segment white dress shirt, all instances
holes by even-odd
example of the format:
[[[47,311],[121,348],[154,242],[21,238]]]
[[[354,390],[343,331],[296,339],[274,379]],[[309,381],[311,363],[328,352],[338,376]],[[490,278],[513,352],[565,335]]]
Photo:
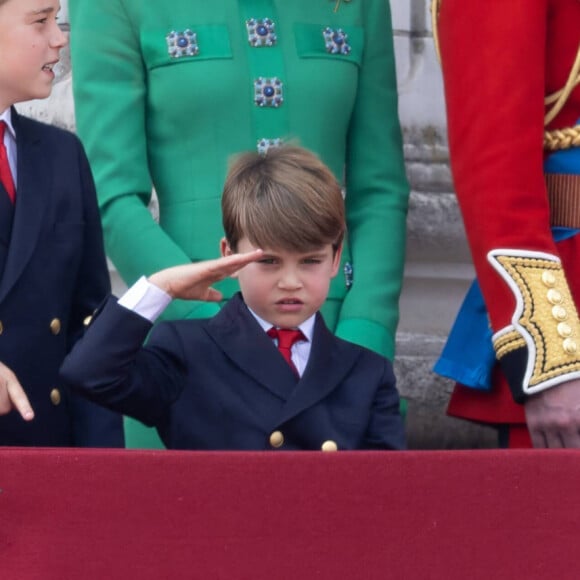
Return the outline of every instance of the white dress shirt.
[[[150,283],[146,277],[142,276],[134,285],[130,287],[118,301],[120,305],[153,322],[157,319],[172,300],[171,296],[156,286]],[[291,349],[291,358],[301,377],[307,365],[310,354],[314,329],[315,317],[314,314],[297,327],[302,331],[307,340],[296,342]],[[266,333],[273,325],[259,317],[252,309],[247,308]]]
[[[10,167],[14,184],[17,185],[17,172],[16,149],[16,136],[12,122],[11,113],[11,109],[9,108],[0,114],[0,121],[4,121],[7,127],[4,133],[4,143],[7,153],[8,160]]]

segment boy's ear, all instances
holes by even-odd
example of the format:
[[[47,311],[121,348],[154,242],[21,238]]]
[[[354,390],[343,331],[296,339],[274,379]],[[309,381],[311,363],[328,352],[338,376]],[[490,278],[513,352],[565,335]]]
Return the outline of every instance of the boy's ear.
[[[222,257],[228,256],[233,254],[236,253],[232,251],[228,242],[225,237],[222,237],[220,241],[220,252]]]
[[[341,243],[334,253],[333,261],[332,270],[331,276],[334,278],[337,274],[340,267],[341,261],[342,252],[343,248],[343,244]]]
[[[232,255],[236,253],[231,248],[228,242],[224,236],[220,241],[220,252],[222,257],[224,257]],[[235,272],[228,277],[232,278],[237,278],[239,272]]]

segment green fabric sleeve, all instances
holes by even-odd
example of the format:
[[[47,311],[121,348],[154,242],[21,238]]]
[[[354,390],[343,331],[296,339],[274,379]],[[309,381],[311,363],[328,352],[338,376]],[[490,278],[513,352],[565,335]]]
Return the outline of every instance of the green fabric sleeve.
[[[152,184],[148,169],[146,126],[146,74],[141,57],[138,32],[133,29],[124,4],[119,0],[72,0],[69,4],[71,27],[71,55],[74,69],[73,80],[77,130],[85,146],[95,178],[107,253],[125,282],[130,286],[142,275],[149,275],[161,269],[189,262],[189,258],[154,220],[147,206],[151,198]],[[192,304],[175,300],[163,314],[163,319],[187,317],[192,309]]]
[[[405,172],[401,131],[398,116],[398,100],[390,13],[387,0],[365,2],[365,38],[364,57],[361,65],[357,98],[349,132],[346,166],[346,200],[348,231],[353,267],[353,286],[347,294],[340,315],[337,332],[341,337],[372,349],[392,359],[394,354],[395,334],[398,321],[398,302],[402,283],[409,188]]]

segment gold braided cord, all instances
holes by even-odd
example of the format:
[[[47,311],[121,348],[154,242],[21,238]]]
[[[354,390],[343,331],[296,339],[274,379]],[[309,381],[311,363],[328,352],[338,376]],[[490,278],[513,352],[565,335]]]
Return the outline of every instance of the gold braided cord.
[[[545,105],[548,106],[554,103],[552,107],[545,116],[544,125],[547,126],[557,115],[561,110],[572,92],[577,85],[580,84],[580,44],[575,59],[575,60],[566,84],[562,89],[550,95],[545,98]]]
[[[441,65],[441,59],[439,42],[438,27],[438,20],[440,9],[441,4],[441,0],[431,0],[431,15],[432,31],[435,49],[438,61]]]
[[[566,128],[550,131],[546,131],[544,134],[544,149],[550,151],[565,150],[574,147],[580,147],[580,126],[573,126],[575,127]]]

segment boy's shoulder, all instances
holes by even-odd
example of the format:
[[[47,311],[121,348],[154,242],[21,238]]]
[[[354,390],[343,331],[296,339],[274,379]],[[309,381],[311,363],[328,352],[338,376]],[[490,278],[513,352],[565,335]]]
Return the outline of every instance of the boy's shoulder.
[[[27,116],[17,112],[13,117],[13,121],[15,125],[17,133],[22,132],[32,139],[37,138],[42,138],[42,140],[47,140],[52,143],[58,143],[59,145],[68,144],[75,146],[81,143],[79,139],[72,131]]]

